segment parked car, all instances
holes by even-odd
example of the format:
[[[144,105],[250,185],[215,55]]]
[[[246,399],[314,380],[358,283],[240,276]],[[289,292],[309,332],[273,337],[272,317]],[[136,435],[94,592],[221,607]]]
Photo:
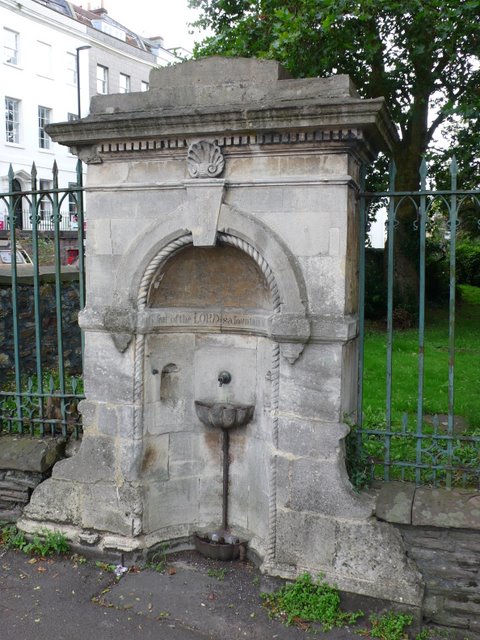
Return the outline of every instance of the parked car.
[[[0,240],[0,265],[11,265],[12,261],[12,252],[9,240]],[[23,249],[19,243],[16,244],[16,264],[33,264],[31,259],[27,252]]]

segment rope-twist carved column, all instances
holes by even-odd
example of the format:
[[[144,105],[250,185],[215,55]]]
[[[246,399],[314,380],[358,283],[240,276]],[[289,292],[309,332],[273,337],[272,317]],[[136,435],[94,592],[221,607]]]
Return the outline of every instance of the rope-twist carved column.
[[[277,342],[273,342],[272,349],[271,381],[272,387],[271,413],[272,419],[272,451],[270,463],[269,492],[269,530],[267,548],[267,561],[273,562],[276,550],[277,488],[277,477],[276,452],[278,445],[278,418],[280,375],[280,346]],[[278,313],[280,309],[281,299],[275,277],[269,265],[262,255],[251,245],[240,238],[226,234],[219,234],[220,241],[235,247],[245,252],[254,260],[261,270],[267,282],[270,289],[274,311]]]
[[[279,398],[280,376],[280,346],[278,342],[274,342],[272,348],[272,362],[271,373],[272,395],[271,407],[272,423],[272,449],[270,469],[269,490],[269,530],[267,552],[267,558],[271,562],[275,559],[276,548],[277,494],[277,474],[276,453],[278,446],[278,419]]]

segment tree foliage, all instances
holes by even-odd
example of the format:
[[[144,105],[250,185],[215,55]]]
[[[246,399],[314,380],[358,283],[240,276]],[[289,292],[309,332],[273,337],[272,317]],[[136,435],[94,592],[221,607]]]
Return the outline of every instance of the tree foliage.
[[[480,186],[478,136],[480,132],[480,0],[191,0],[189,5],[201,11],[197,25],[213,33],[195,47],[195,57],[217,54],[228,56],[251,56],[278,60],[296,77],[324,76],[339,73],[349,74],[363,98],[384,97],[399,135],[392,153],[397,167],[396,190],[413,191],[419,188],[419,168],[423,156],[430,154],[440,184],[449,179],[447,161],[455,150],[460,167],[459,184],[472,188]],[[405,206],[397,211],[398,225],[395,244],[395,262],[401,297],[406,298],[416,286],[416,241],[412,241],[411,224],[416,215],[415,207]]]
[[[399,132],[399,141],[393,153],[402,179],[411,188],[418,184],[418,168],[422,157],[440,126],[449,123],[457,135],[478,129],[480,98],[480,0],[190,0],[190,5],[202,11],[197,25],[211,30],[213,34],[195,47],[195,55],[253,56],[278,60],[296,77],[309,77],[345,73],[352,77],[362,97],[371,98],[383,96]],[[468,140],[466,145],[474,149],[473,140]]]

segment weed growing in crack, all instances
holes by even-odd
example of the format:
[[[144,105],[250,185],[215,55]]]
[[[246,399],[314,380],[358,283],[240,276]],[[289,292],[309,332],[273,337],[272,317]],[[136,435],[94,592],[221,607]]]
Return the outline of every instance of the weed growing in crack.
[[[263,603],[269,610],[272,616],[280,618],[287,626],[309,622],[321,623],[324,631],[354,623],[358,618],[364,615],[362,611],[352,612],[343,612],[340,607],[340,598],[338,590],[323,580],[321,575],[318,581],[314,581],[309,573],[303,573],[295,581],[270,594],[262,594]]]
[[[374,638],[382,640],[405,640],[408,638],[407,627],[412,623],[413,619],[411,615],[393,612],[389,612],[380,616],[373,614],[369,619],[372,626],[368,632],[371,638]]]
[[[207,574],[210,578],[211,577],[218,579],[216,580],[223,581],[226,575],[227,571],[225,568],[216,569],[212,568],[207,570]]]
[[[23,532],[18,530],[15,525],[7,525],[1,529],[1,543],[6,547],[10,549],[17,549],[27,554],[35,555],[43,557],[54,555],[65,555],[70,551],[70,547],[66,538],[61,532],[44,529],[39,534],[35,534],[30,542],[28,541]]]

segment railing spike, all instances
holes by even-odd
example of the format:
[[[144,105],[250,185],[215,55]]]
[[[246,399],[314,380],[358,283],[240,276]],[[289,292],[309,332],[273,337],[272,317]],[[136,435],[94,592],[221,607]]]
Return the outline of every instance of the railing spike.
[[[458,164],[455,156],[452,156],[450,168],[450,172],[452,176],[452,177],[457,176],[458,172]]]
[[[37,182],[37,170],[35,162],[32,162],[31,173],[31,187],[34,192],[36,190]]]
[[[11,182],[13,180],[15,176],[15,172],[14,172],[12,164],[9,165],[8,177]]]
[[[397,170],[395,161],[393,159],[390,161],[389,170],[389,187],[392,192],[394,189],[395,181]]]
[[[53,181],[53,188],[56,189],[58,188],[58,166],[56,160],[54,160],[52,169]]]
[[[421,180],[426,180],[427,175],[428,171],[425,156],[423,156],[421,162],[419,170],[419,173]]]

